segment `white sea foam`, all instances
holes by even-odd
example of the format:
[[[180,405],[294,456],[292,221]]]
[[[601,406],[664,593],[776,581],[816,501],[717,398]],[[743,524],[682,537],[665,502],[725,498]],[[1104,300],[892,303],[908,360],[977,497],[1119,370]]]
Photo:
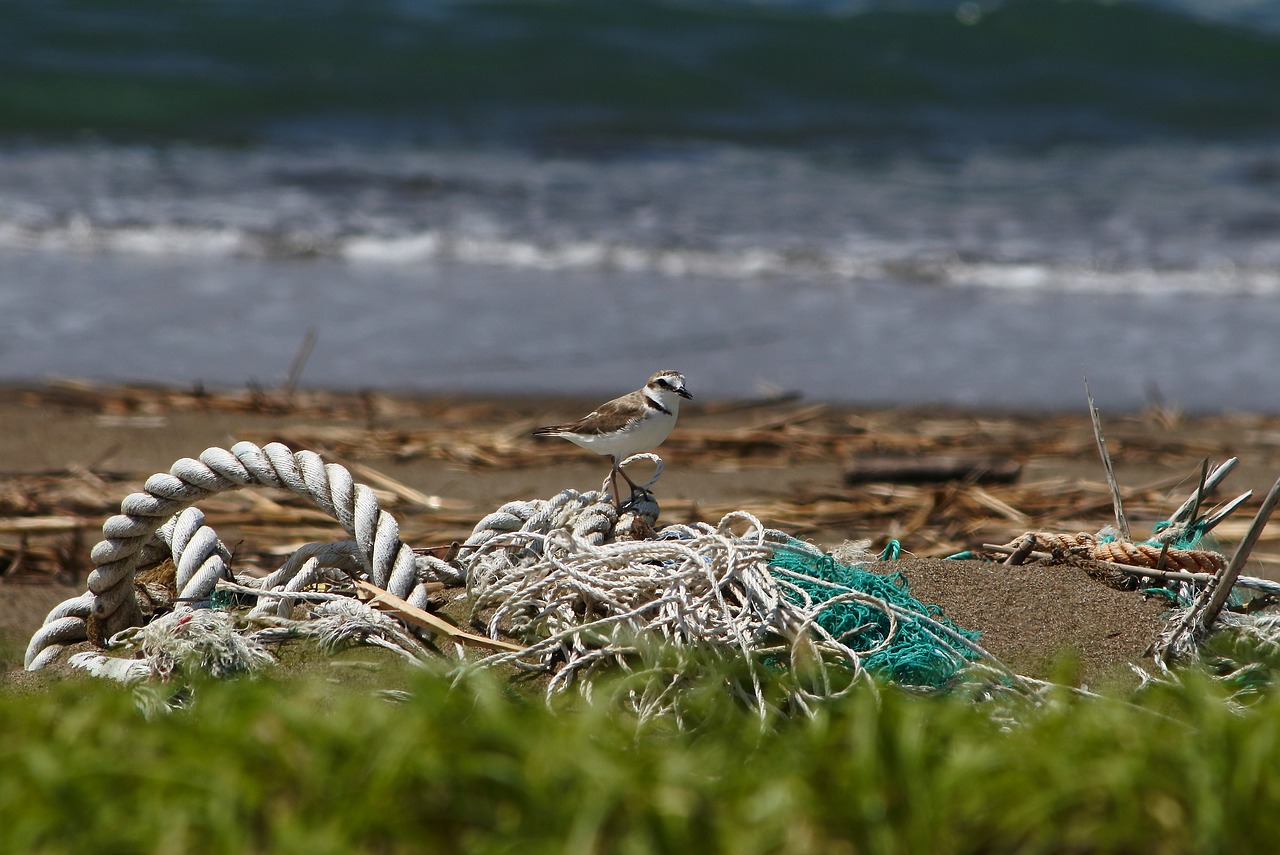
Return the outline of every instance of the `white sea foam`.
[[[525,153],[353,148],[309,150],[71,145],[0,147],[0,247],[53,252],[107,252],[159,257],[297,259],[330,258],[358,265],[474,264],[512,269],[754,281],[884,282],[1016,292],[1270,294],[1280,290],[1280,217],[1273,200],[1280,145],[1163,146],[1134,144],[1107,149],[1061,149],[1035,155],[976,150],[957,163],[902,157],[877,163],[711,145],[678,154],[608,159],[539,158]]]
[[[62,226],[35,228],[0,222],[0,247],[55,252],[110,252],[146,256],[215,258],[220,257],[295,258],[330,257],[354,264],[402,266],[435,263],[487,265],[517,270],[644,274],[664,277],[764,281],[802,279],[839,282],[878,281],[937,287],[949,286],[1027,292],[1167,294],[1267,295],[1280,293],[1280,265],[1251,267],[1225,261],[1194,268],[1117,267],[1108,269],[1071,262],[963,261],[953,256],[887,256],[853,245],[850,251],[788,253],[767,249],[682,249],[579,240],[553,244],[521,239],[449,235],[434,231],[391,237],[369,234],[319,239],[306,233],[261,235],[231,229],[165,225],[101,227],[78,218]]]

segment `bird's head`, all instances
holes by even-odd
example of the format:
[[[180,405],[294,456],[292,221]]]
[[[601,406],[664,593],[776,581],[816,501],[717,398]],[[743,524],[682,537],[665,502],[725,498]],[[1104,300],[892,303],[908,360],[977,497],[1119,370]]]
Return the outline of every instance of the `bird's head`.
[[[685,377],[680,373],[673,370],[666,370],[655,373],[649,380],[646,388],[653,397],[665,406],[678,405],[678,398],[692,399],[692,395],[685,386]]]

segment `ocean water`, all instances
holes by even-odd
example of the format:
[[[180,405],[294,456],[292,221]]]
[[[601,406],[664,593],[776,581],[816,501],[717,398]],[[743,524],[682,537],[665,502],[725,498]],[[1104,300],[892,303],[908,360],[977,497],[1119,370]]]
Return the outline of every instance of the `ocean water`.
[[[455,392],[620,394],[664,366],[685,371],[695,392],[714,398],[780,390],[848,402],[1082,409],[1085,372],[1102,407],[1134,409],[1156,400],[1195,411],[1280,408],[1280,3],[1243,1],[755,2],[748,0],[493,2],[402,0],[183,3],[0,1],[0,379],[26,381],[56,376],[206,385],[280,382],[309,329],[317,336],[303,384]]]

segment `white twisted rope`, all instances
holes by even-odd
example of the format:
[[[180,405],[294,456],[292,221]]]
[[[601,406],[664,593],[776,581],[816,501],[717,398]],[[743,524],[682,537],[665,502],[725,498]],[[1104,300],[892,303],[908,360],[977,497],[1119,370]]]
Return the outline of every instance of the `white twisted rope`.
[[[509,502],[480,520],[460,549],[460,560],[466,561],[496,536],[516,532],[546,532],[572,524],[576,534],[597,545],[605,541],[617,521],[617,511],[612,502],[604,498],[604,491],[582,493],[567,488],[548,500],[526,500]]]
[[[156,619],[144,627],[132,627],[112,637],[109,647],[133,649],[138,658],[121,658],[90,651],[70,656],[69,663],[96,676],[135,686],[150,681],[164,681],[183,690],[167,699],[158,696],[149,704],[150,694],[135,695],[148,713],[173,707],[175,700],[185,700],[193,689],[185,680],[197,673],[219,677],[258,671],[277,662],[265,644],[303,637],[314,639],[326,653],[359,644],[373,645],[392,651],[416,665],[422,665],[429,652],[392,617],[346,595],[309,592],[295,595],[315,602],[308,620],[298,620],[251,613],[240,619],[228,612],[181,607]],[[257,589],[223,580],[217,587],[250,594],[257,593]],[[289,593],[272,591],[261,596],[291,599]]]
[[[580,493],[571,489],[565,489],[548,500],[524,500],[509,502],[480,520],[459,550],[457,562],[461,567],[466,568],[491,540],[502,535],[518,532],[529,533],[545,533],[566,528],[592,545],[600,546],[621,529],[629,530],[634,519],[644,520],[651,527],[656,524],[660,509],[648,492],[662,474],[664,465],[660,457],[651,453],[640,453],[623,460],[623,467],[639,460],[649,460],[655,464],[655,472],[641,488],[646,496],[627,504],[621,515],[616,504],[608,498],[609,478],[605,480],[600,490]],[[454,572],[460,582],[465,576],[465,569],[462,573],[446,564],[428,558],[429,563],[443,578]]]
[[[231,554],[206,524],[204,514],[198,507],[188,507],[168,520],[155,534],[167,548],[175,566],[175,583],[179,599],[199,599],[207,596],[218,579],[230,577]]]
[[[288,617],[296,600],[305,599],[302,595],[291,597],[282,595],[292,593],[296,594],[319,582],[342,582],[345,574],[356,574],[364,571],[364,565],[356,541],[345,540],[336,542],[303,544],[288,556],[280,568],[263,578],[237,577],[238,587],[220,579],[216,580],[219,588],[236,590],[242,593],[258,593],[257,603],[247,616],[251,618],[273,611],[280,617]]]
[[[669,526],[658,539],[594,545],[564,529],[548,533],[516,532],[489,538],[470,564],[467,583],[474,611],[486,613],[487,631],[492,638],[503,632],[530,640],[530,646],[519,652],[495,654],[476,663],[481,666],[504,662],[524,669],[553,671],[548,692],[562,691],[576,679],[589,689],[588,677],[602,665],[625,663],[643,635],[681,646],[708,646],[740,653],[750,668],[753,702],[763,713],[765,702],[758,674],[758,657],[770,653],[815,664],[820,674],[821,696],[830,697],[847,690],[833,687],[825,664],[837,661],[850,684],[863,676],[862,657],[878,649],[860,652],[823,630],[816,619],[824,604],[784,595],[791,585],[771,572],[768,564],[777,543],[754,516],[738,511],[723,518],[718,525]],[[849,589],[840,597],[868,602],[896,618],[886,602]],[[643,699],[649,709],[667,694]],[[746,534],[735,534],[732,526],[747,523]]]
[[[502,537],[514,534],[536,535],[565,530],[595,547],[604,544],[613,532],[618,521],[618,509],[602,492],[589,491],[584,493],[566,489],[547,500],[530,500],[510,502],[480,520],[458,551],[457,564],[464,569],[464,578],[468,577],[477,559],[487,553],[489,545]]]
[[[369,575],[373,583],[416,605],[425,604],[427,598],[412,550],[400,541],[396,519],[381,509],[371,488],[356,483],[347,469],[337,464],[325,464],[317,454],[306,450],[295,453],[279,442],[262,446],[240,441],[229,450],[209,447],[197,459],[182,458],[167,472],[150,476],[141,492],[131,494],[121,502],[121,513],[104,522],[103,538],[90,553],[95,567],[88,580],[89,593],[55,606],[29,643],[24,662],[27,670],[37,670],[55,659],[63,645],[87,639],[89,618],[94,619],[103,639],[143,622],[132,584],[136,568],[153,562],[167,550],[174,557],[180,597],[196,599],[210,595],[218,579],[229,577],[229,555],[193,504],[212,495],[249,486],[284,488],[305,498],[336,519],[354,540],[354,546],[339,548],[331,554],[357,555],[361,571]],[[277,578],[287,583],[297,572],[287,564]]]

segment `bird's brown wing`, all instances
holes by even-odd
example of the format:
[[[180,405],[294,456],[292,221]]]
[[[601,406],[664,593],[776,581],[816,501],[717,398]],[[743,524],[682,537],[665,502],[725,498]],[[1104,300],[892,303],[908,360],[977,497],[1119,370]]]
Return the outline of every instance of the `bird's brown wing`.
[[[536,436],[554,436],[568,431],[595,434],[608,433],[619,429],[635,420],[635,408],[641,401],[641,392],[637,391],[605,403],[586,416],[574,423],[541,427],[532,432]]]

